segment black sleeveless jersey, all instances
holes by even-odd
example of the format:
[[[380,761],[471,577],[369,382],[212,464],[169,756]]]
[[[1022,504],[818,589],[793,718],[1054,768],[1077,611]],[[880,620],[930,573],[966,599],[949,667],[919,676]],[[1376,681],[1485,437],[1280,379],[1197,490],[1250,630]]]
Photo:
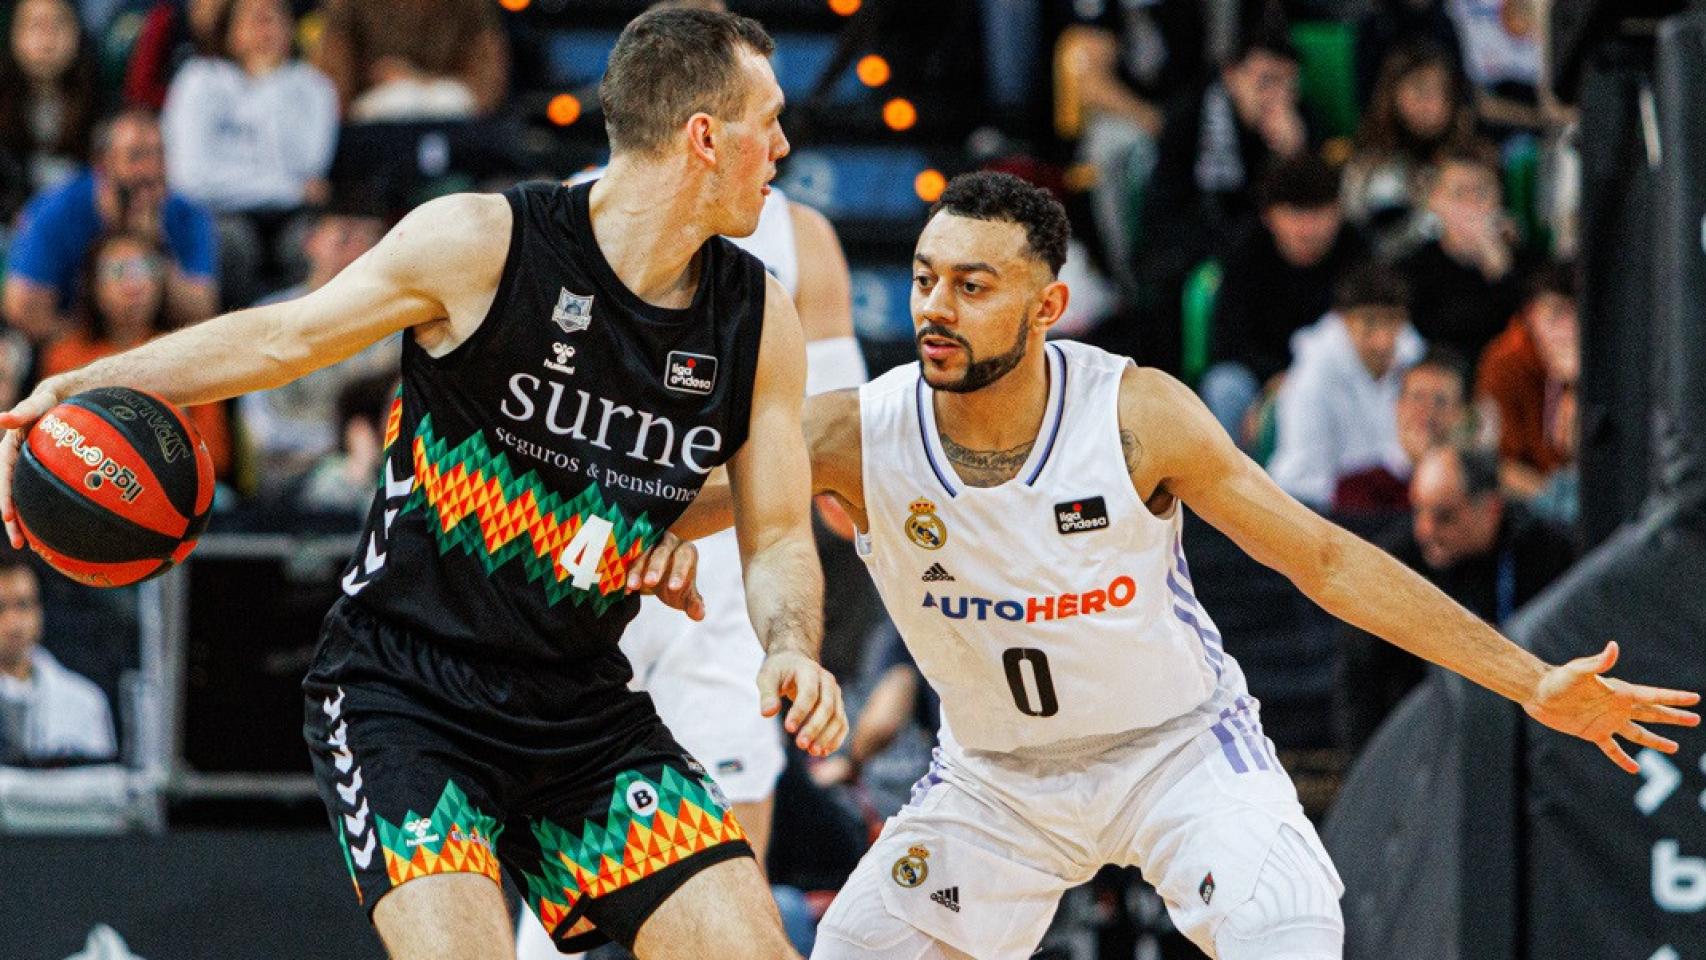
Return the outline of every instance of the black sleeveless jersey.
[[[734,454],[746,438],[765,299],[765,273],[760,261],[719,237],[702,247],[700,283],[688,309],[663,309],[642,301],[619,280],[594,241],[588,209],[590,187],[531,182],[506,191],[514,225],[505,266],[490,313],[466,342],[438,359],[404,336],[401,390],[387,417],[383,479],[343,587],[354,603],[449,648],[508,660],[566,663],[609,654],[640,601],[624,589],[629,568],[683,512],[710,471]]]

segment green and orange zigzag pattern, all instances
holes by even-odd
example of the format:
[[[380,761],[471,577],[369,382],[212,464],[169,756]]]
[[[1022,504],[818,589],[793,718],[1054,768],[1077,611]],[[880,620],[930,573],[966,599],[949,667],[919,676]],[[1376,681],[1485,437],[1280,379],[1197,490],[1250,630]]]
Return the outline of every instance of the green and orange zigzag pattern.
[[[568,931],[558,929],[583,897],[597,898],[635,882],[712,846],[745,840],[745,834],[731,812],[712,795],[703,782],[666,767],[657,783],[632,770],[617,775],[605,825],[587,819],[578,835],[547,821],[534,821],[533,831],[541,849],[543,876],[527,875],[527,901],[546,928],[559,938],[579,935],[592,927],[583,915]],[[646,784],[658,801],[650,814],[642,815],[630,809],[626,799],[630,787],[637,782]]]
[[[535,470],[516,475],[506,455],[491,448],[482,432],[476,431],[454,447],[435,434],[430,413],[422,417],[412,436],[415,489],[401,509],[429,508],[438,521],[432,526],[441,554],[457,548],[481,561],[488,575],[519,556],[529,582],[541,581],[551,606],[570,596],[578,606],[590,593],[594,614],[601,615],[622,598],[628,569],[661,535],[645,514],[629,522],[592,482],[571,499],[547,488]],[[614,527],[599,561],[597,591],[579,590],[557,558],[589,514],[607,519]]]
[[[502,828],[495,819],[471,805],[465,793],[452,781],[448,781],[433,810],[425,818],[430,824],[420,835],[375,814],[376,826],[388,876],[393,887],[421,876],[455,872],[477,873],[501,883],[499,862],[495,850],[496,839]],[[405,825],[422,818],[410,809],[402,820]],[[422,835],[436,839],[418,841]]]

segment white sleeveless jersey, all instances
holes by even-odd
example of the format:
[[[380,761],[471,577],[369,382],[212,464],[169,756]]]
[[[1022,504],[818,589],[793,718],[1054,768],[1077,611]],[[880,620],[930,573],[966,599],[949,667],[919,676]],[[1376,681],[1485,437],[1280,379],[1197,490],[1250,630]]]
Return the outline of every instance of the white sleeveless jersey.
[[[1222,649],[1219,634],[1193,592],[1181,540],[1181,506],[1159,519],[1140,500],[1127,473],[1119,435],[1118,391],[1127,360],[1086,345],[1059,340],[1046,345],[1050,377],[1045,419],[1029,458],[1013,479],[992,489],[964,485],[942,452],[929,389],[915,363],[899,367],[861,388],[863,491],[870,530],[859,539],[862,554],[891,616],[924,675],[941,697],[944,740],[968,749],[1004,752],[1154,727],[1201,706],[1219,686],[1243,693],[1243,675]]]

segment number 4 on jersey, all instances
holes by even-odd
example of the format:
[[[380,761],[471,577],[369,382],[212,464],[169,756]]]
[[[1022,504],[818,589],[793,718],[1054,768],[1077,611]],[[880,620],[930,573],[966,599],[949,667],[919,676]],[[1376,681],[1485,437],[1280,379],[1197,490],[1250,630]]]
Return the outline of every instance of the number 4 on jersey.
[[[559,554],[558,564],[576,588],[584,590],[594,589],[598,581],[598,572],[605,548],[613,532],[613,524],[605,518],[590,514],[582,516],[580,525],[570,541]]]

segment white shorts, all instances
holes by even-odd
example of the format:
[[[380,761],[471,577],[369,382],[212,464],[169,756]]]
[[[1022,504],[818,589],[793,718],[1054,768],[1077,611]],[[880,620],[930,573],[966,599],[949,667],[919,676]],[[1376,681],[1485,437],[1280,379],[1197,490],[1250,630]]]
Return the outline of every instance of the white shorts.
[[[1343,937],[1338,902],[1344,888],[1261,728],[1253,699],[1243,697],[1205,728],[1198,717],[1187,737],[1144,735],[1082,744],[1088,752],[1039,760],[963,751],[949,743],[849,879],[821,923],[814,958],[905,960],[965,954],[977,958],[1027,958],[1045,935],[1062,892],[1089,880],[1103,864],[1136,865],[1161,894],[1178,929],[1213,958],[1222,921],[1234,910],[1273,889],[1283,890],[1282,903],[1260,903],[1240,914],[1239,936],[1253,913],[1284,924],[1288,910],[1331,940]]]
[[[786,760],[778,720],[760,715],[756,677],[764,655],[748,619],[738,581],[711,591],[702,577],[701,586],[707,609],[706,620],[698,622],[652,598],[645,598],[640,612],[621,637],[620,646],[634,668],[633,688],[649,692],[664,723],[685,749],[705,766],[732,803],[759,802],[771,796]]]

